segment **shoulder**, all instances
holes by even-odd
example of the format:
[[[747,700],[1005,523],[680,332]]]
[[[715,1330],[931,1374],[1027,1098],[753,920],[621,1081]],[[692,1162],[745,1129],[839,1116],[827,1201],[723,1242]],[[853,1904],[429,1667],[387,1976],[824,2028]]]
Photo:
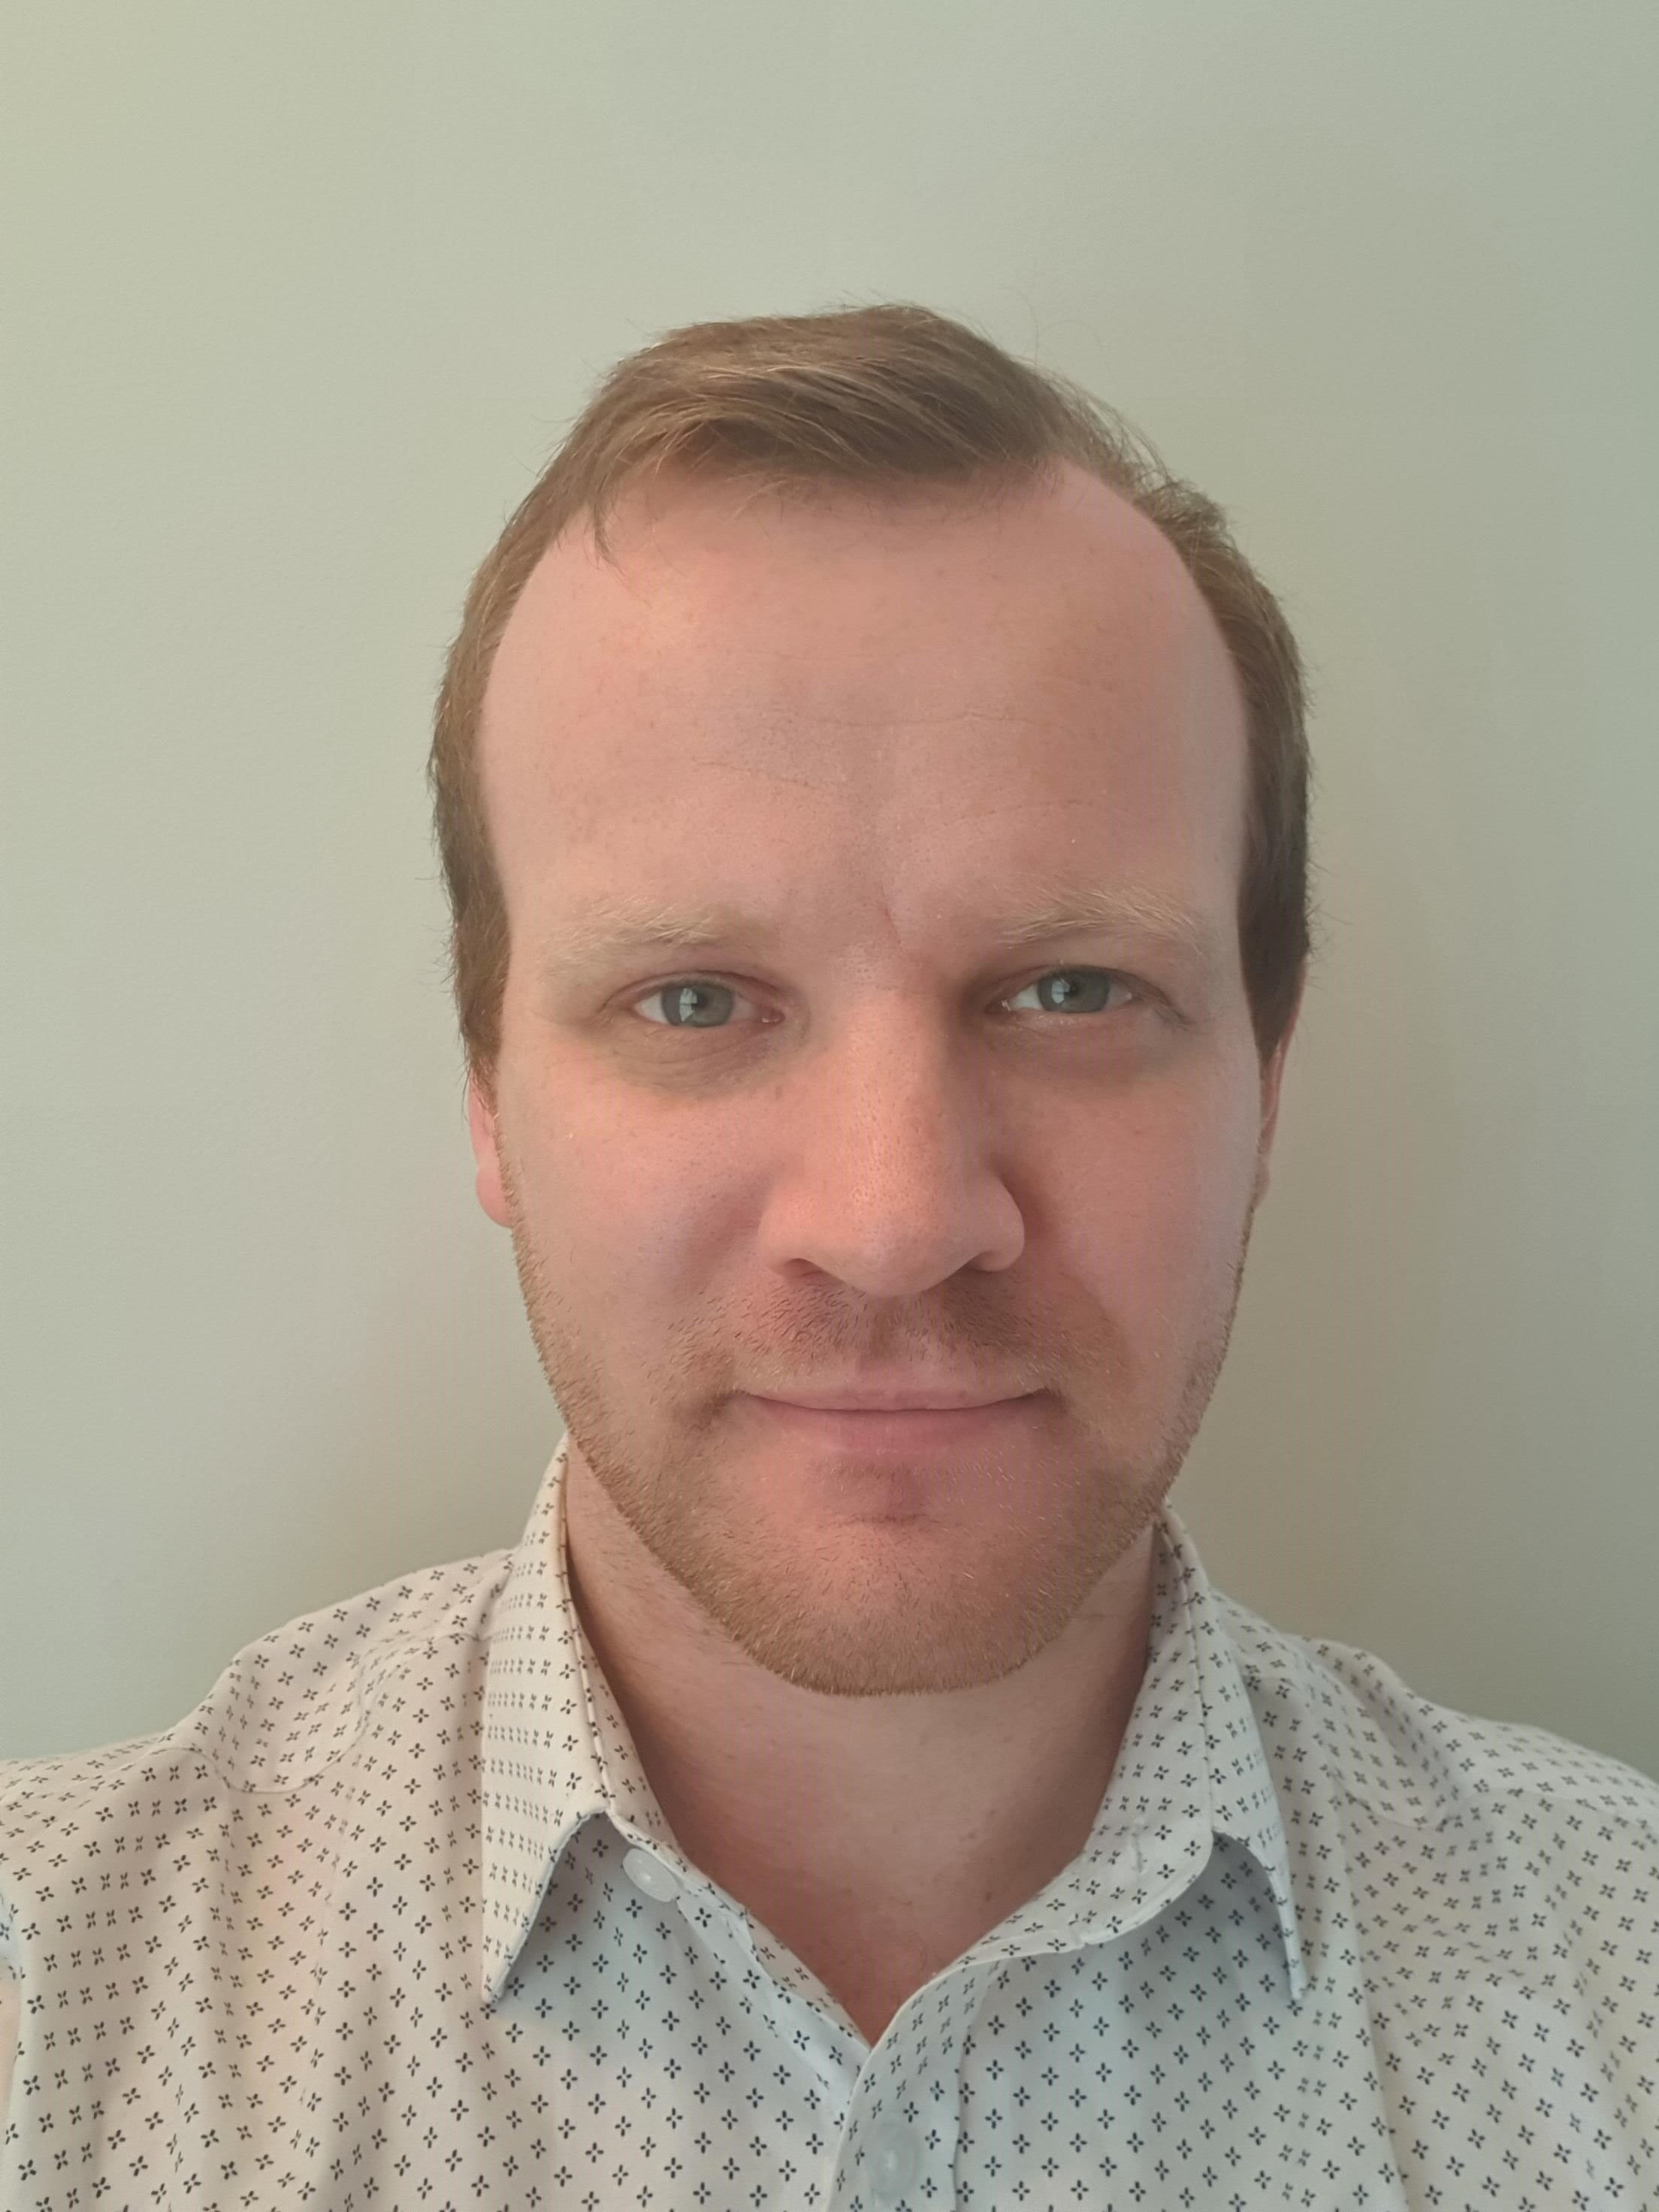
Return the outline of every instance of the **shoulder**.
[[[506,1550],[419,1571],[296,1619],[250,1644],[233,1658],[202,1702],[168,1730],[69,1755],[0,1761],[0,1946],[4,1944],[19,1890],[29,1887],[31,1872],[49,1863],[61,1872],[73,1858],[119,1852],[125,1829],[201,1817],[219,1800],[295,1790],[347,1750],[363,1715],[394,1674],[430,1659],[481,1678],[490,1621],[514,1555]]]
[[[1283,1632],[1218,1592],[1218,1603],[1251,1696],[1270,1760],[1282,1777],[1313,1759],[1344,1796],[1396,1823],[1434,1829],[1453,1822],[1510,1821],[1542,1816],[1568,1830],[1587,1821],[1617,1825],[1645,1841],[1653,1864],[1659,1868],[1659,1783],[1621,1761],[1537,1727],[1466,1713],[1424,1697],[1378,1656],[1355,1646]]]

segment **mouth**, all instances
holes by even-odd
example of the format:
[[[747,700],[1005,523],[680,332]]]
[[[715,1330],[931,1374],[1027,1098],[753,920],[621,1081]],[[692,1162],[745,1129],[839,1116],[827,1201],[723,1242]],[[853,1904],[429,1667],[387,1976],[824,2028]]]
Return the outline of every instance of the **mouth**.
[[[1047,1394],[1037,1392],[971,1407],[859,1409],[813,1407],[777,1399],[754,1397],[749,1400],[769,1425],[803,1443],[860,1453],[909,1454],[946,1450],[1000,1437],[1032,1419]]]

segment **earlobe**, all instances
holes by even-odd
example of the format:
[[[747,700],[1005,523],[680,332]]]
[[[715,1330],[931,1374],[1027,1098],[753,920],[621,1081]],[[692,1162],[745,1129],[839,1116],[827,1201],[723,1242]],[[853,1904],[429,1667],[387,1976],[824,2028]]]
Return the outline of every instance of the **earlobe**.
[[[467,1090],[467,1117],[476,1164],[476,1192],[482,1208],[499,1226],[512,1227],[512,1216],[507,1200],[499,1147],[495,1108],[486,1097],[476,1073],[469,1077]]]

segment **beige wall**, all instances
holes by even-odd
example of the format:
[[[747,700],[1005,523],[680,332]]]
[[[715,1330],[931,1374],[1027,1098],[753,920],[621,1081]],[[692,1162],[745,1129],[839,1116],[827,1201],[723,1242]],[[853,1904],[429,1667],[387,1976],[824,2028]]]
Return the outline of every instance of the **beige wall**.
[[[167,1725],[199,1697],[237,1646],[287,1618],[418,1565],[512,1541],[558,1427],[530,1351],[505,1242],[474,1209],[421,778],[430,691],[470,569],[601,368],[675,321],[894,295],[922,298],[1085,380],[1224,501],[1297,621],[1316,675],[1323,952],[1229,1372],[1176,1498],[1221,1584],[1287,1626],[1373,1648],[1438,1700],[1552,1728],[1658,1772],[1659,919],[1655,392],[1659,10],[1612,0],[701,0],[66,5],[4,14],[5,726],[0,1753],[76,1747]]]

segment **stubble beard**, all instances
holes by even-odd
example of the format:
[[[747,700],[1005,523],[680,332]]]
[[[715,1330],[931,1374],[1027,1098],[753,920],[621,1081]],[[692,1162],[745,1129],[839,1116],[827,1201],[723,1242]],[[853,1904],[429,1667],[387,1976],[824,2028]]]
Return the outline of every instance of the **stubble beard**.
[[[1182,1385],[1153,1449],[1132,1456],[1103,1443],[1033,1510],[1029,1455],[975,1454],[973,1470],[1013,1507],[981,1531],[934,1519],[841,1521],[804,1530],[753,1516],[743,1521],[721,1478],[731,1455],[707,1422],[667,1449],[651,1441],[607,1384],[528,1230],[517,1192],[504,1172],[515,1262],[534,1346],[573,1446],[643,1551],[751,1661],[793,1685],[838,1697],[908,1694],[972,1687],[1006,1677],[1044,1650],[1087,1607],[1092,1593],[1157,1519],[1200,1426],[1224,1361],[1241,1291],[1255,1208],[1243,1223],[1224,1310],[1188,1361]]]

